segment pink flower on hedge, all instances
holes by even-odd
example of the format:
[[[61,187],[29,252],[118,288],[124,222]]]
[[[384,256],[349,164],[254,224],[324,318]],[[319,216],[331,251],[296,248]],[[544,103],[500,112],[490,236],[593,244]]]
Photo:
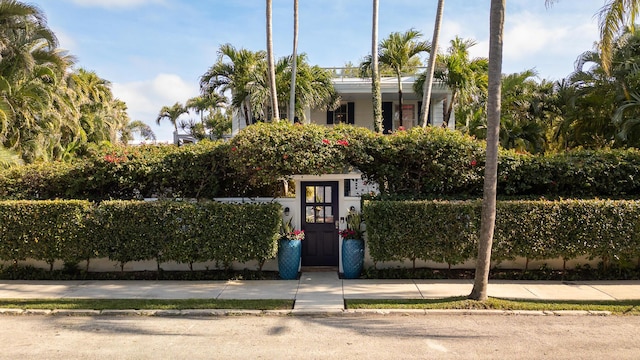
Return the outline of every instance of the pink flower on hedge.
[[[405,131],[406,130],[404,126],[400,126],[398,129],[398,131]]]
[[[477,165],[477,161],[475,159],[471,161],[470,165],[473,167],[475,167]]]
[[[331,145],[331,142],[327,139],[323,139],[322,142],[323,144],[327,145]]]
[[[347,140],[343,139],[342,140],[338,140],[337,139],[336,144],[343,146],[348,146],[349,144]]]
[[[238,149],[236,147],[232,147],[231,150],[231,151],[235,151]]]
[[[115,164],[122,162],[126,160],[124,157],[119,157],[114,154],[107,154],[104,156],[104,160],[110,163],[117,163]]]

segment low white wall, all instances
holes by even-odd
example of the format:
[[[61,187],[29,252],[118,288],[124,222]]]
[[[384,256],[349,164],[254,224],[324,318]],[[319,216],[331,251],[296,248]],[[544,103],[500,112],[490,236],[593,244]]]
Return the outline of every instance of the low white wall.
[[[367,247],[364,264],[365,268],[375,267],[379,269],[392,268],[412,268],[413,264],[410,260],[401,261],[379,262],[375,264],[369,255]],[[89,272],[103,272],[120,271],[120,263],[104,258],[91,260],[89,266]],[[528,266],[528,270],[536,270],[543,266],[556,270],[563,270],[563,259],[549,259],[547,260],[530,260]],[[124,271],[157,271],[156,261],[138,261],[125,263]],[[507,269],[525,269],[526,259],[520,258],[513,261],[504,261],[498,264],[492,263],[492,268]],[[590,260],[586,257],[567,261],[566,268],[572,269],[579,265],[584,265],[588,264],[593,267],[597,266],[600,261],[599,259]],[[168,262],[159,264],[163,271],[189,271],[188,264],[180,264],[173,262]],[[448,269],[448,264],[417,260],[415,268]],[[232,268],[236,270],[258,270],[257,260],[244,263],[233,262]],[[194,263],[193,270],[213,270],[221,268],[214,261],[204,263]],[[27,265],[49,270],[49,265],[43,261],[29,259],[18,263],[22,266]],[[263,271],[278,271],[277,259],[271,259],[266,261],[263,267]],[[452,265],[451,269],[475,269],[475,261],[471,260],[461,264]],[[55,270],[61,269],[63,264],[58,260],[54,265]],[[12,262],[0,262],[4,268],[11,266]],[[84,269],[87,264],[83,261],[78,264],[80,269]]]
[[[550,269],[559,270],[563,270],[563,262],[562,258],[541,260],[530,260],[527,266],[525,258],[518,258],[513,261],[503,261],[499,263],[492,262],[491,268],[506,269],[513,269],[524,270],[526,265],[528,270],[537,270],[544,266]],[[365,258],[365,268],[374,267],[378,269],[393,268],[412,268],[413,264],[410,260],[400,261],[378,262],[376,265],[371,258],[367,248]],[[578,265],[582,266],[587,264],[592,267],[596,267],[600,261],[600,259],[589,260],[587,257],[570,260],[566,262],[566,269],[573,269]],[[448,269],[448,264],[429,261],[416,260],[416,268],[444,269]],[[475,260],[469,260],[460,264],[452,265],[450,269],[475,269]]]
[[[91,259],[88,270],[91,272],[107,272],[120,271],[120,266],[119,262],[109,260],[108,258],[101,258],[97,259]],[[157,265],[155,261],[135,261],[126,263],[124,267],[124,272],[151,271],[157,271]],[[189,271],[189,264],[181,264],[173,262],[165,262],[160,264],[161,269],[165,271]],[[233,262],[232,268],[238,270],[258,270],[258,265],[257,261],[252,261],[245,263]],[[31,266],[43,269],[49,269],[49,265],[45,262],[31,259],[18,262],[19,266]],[[208,262],[204,263],[193,263],[193,270],[212,270],[221,269],[216,262]],[[278,271],[277,259],[272,259],[266,261],[263,267],[263,271]],[[63,265],[62,261],[57,261],[54,265],[54,270],[58,270],[62,269]],[[11,266],[12,262],[0,262],[0,266],[5,268]],[[80,269],[84,270],[86,266],[86,261],[82,261],[77,265]]]

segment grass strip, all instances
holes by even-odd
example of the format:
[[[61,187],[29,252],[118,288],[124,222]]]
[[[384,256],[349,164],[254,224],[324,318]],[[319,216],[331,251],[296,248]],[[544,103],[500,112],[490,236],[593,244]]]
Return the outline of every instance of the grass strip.
[[[201,299],[173,299],[169,300],[151,299],[80,299],[66,298],[64,299],[0,299],[0,308],[39,309],[80,309],[103,310],[108,309],[121,310],[125,309],[146,310],[172,310],[195,309],[230,309],[253,310],[287,310],[293,308],[293,300],[254,299],[248,300],[231,300]]]
[[[346,300],[347,308],[350,309],[465,309],[469,310],[480,309],[507,310],[527,310],[550,311],[571,310],[594,311],[609,311],[613,314],[620,315],[640,315],[640,300],[604,301],[569,301],[547,300],[511,300],[495,298],[490,298],[485,301],[480,301],[470,300],[465,297],[449,297],[451,298],[433,299],[396,299],[390,300],[368,299],[352,299]]]

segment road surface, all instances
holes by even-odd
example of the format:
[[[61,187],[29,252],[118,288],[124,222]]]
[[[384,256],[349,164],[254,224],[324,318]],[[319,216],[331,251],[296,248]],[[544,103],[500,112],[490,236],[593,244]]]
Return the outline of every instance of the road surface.
[[[1,359],[284,359],[561,359],[636,359],[640,358],[640,317],[560,316],[448,315],[338,317],[246,316],[174,318],[121,316],[103,317],[24,316],[5,316],[0,317]]]

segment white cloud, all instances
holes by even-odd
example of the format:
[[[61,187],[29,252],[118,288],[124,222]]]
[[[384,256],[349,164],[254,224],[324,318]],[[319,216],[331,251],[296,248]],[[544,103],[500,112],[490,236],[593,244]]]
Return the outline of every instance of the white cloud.
[[[125,102],[128,108],[128,114],[132,120],[140,120],[152,126],[158,140],[172,140],[172,126],[167,122],[160,125],[156,125],[155,120],[160,110],[163,106],[170,106],[178,102],[184,104],[188,99],[196,96],[200,93],[196,84],[189,84],[177,75],[171,74],[160,74],[150,80],[125,83],[112,83],[112,89],[114,96]]]
[[[160,4],[164,3],[164,0],[70,0],[77,5],[87,7],[117,8],[133,8],[145,5],[156,4]]]
[[[559,39],[565,38],[568,30],[565,26],[550,27],[545,24],[528,13],[523,13],[511,18],[505,29],[504,40],[504,56],[514,59],[523,59],[544,50],[548,50],[551,45]]]

